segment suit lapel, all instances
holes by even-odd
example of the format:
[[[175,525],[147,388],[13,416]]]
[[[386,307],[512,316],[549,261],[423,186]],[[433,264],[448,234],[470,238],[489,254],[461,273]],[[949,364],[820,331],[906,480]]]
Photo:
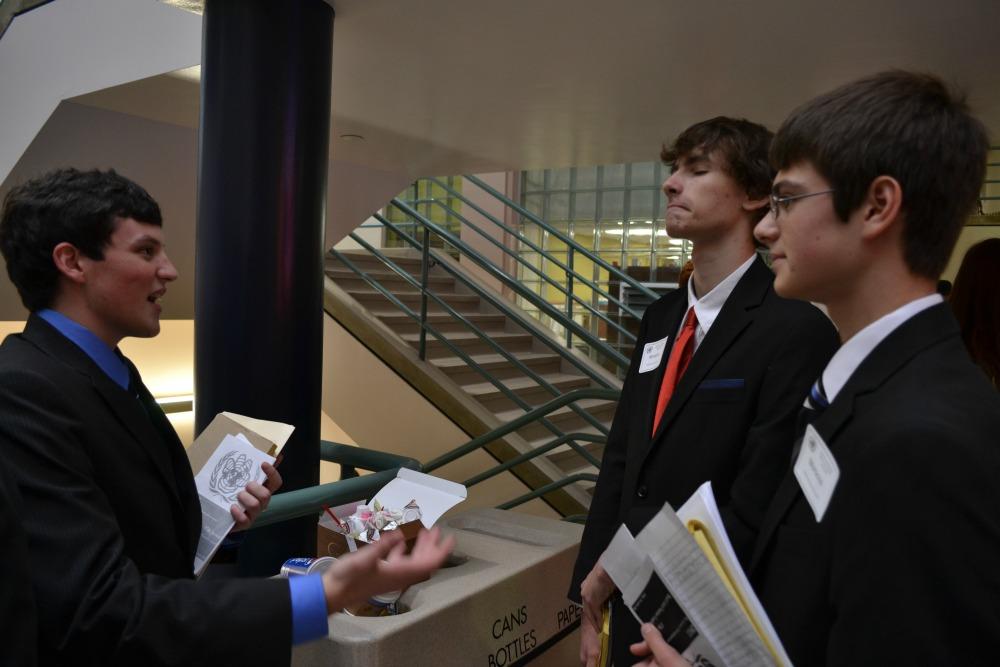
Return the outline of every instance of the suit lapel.
[[[172,497],[183,507],[178,492],[174,470],[167,445],[158,434],[136,398],[113,382],[90,358],[86,353],[41,318],[31,315],[23,333],[24,338],[86,377],[112,413],[133,438],[135,445],[145,452],[162,478]]]
[[[702,342],[698,347],[686,371],[680,380],[666,408],[657,431],[653,436],[651,443],[658,441],[681,411],[705,376],[753,320],[753,311],[761,304],[774,277],[760,259],[756,259],[735,287]],[[654,394],[649,421],[650,429],[656,398]]]
[[[831,404],[812,424],[832,452],[838,452],[836,438],[852,418],[856,399],[877,390],[884,382],[923,350],[950,337],[959,336],[958,327],[945,304],[939,304],[921,312],[902,324],[879,343],[857,368]],[[756,568],[776,530],[800,494],[799,484],[792,471],[790,467],[764,518],[751,561],[751,572]]]

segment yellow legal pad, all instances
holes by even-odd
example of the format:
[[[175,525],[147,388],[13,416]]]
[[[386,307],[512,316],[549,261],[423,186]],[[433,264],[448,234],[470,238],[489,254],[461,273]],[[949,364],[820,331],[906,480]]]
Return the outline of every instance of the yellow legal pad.
[[[708,527],[696,520],[691,520],[686,523],[686,526],[732,596],[739,603],[740,607],[758,635],[761,639],[779,667],[785,667],[775,648],[763,631],[761,625],[751,612],[749,607],[744,598],[733,584],[731,575],[724,566],[723,561],[719,558],[717,549]]]

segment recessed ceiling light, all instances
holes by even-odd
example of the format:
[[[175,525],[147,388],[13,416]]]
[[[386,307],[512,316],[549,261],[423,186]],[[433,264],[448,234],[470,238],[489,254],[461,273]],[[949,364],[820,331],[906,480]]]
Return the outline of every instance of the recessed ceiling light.
[[[342,140],[349,141],[364,141],[365,137],[359,134],[348,133],[339,135]]]

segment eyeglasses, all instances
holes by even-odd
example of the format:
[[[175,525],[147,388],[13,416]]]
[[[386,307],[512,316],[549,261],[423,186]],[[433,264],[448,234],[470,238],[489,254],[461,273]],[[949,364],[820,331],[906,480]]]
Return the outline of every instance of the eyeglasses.
[[[780,197],[773,194],[770,195],[770,210],[772,215],[775,220],[779,217],[779,212],[782,207],[787,211],[791,202],[798,200],[820,195],[833,193],[835,189],[830,189],[815,192],[802,194],[785,196]]]

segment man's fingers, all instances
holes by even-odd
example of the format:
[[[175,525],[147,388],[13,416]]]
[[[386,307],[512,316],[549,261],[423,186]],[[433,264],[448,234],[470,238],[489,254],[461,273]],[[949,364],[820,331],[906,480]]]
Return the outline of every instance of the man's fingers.
[[[266,478],[264,485],[270,493],[274,493],[282,486],[283,480],[280,474],[275,467],[281,461],[281,456],[280,454],[274,465],[266,462],[262,463],[262,470],[265,472]]]
[[[690,667],[689,663],[676,652],[663,638],[659,631],[652,624],[646,623],[641,626],[641,632],[646,646],[653,656],[653,663],[659,667]]]

